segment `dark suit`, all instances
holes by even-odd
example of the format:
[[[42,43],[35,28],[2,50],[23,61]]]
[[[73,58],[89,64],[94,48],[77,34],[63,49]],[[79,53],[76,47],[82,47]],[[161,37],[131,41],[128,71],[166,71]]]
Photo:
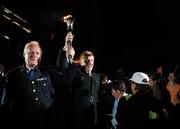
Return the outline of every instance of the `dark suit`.
[[[54,71],[54,69],[44,68],[40,68],[40,67],[35,69],[34,78],[33,80],[30,80],[28,76],[27,70],[25,66],[21,66],[8,72],[6,76],[7,77],[7,81],[5,101],[4,105],[8,111],[9,115],[8,122],[10,119],[10,127],[17,127],[36,128],[34,127],[43,128],[51,128],[55,127],[54,106],[53,108],[54,98],[54,88],[56,82],[55,81],[61,78],[61,75]]]
[[[72,118],[73,124],[73,128],[94,128],[95,125],[97,120],[97,107],[98,95],[100,83],[100,79],[99,75],[94,72],[92,72],[92,76],[90,77],[85,70],[85,68],[75,64],[67,64],[67,62],[65,62],[66,65],[63,72],[64,82],[69,85],[70,85],[69,90],[71,92],[72,102],[72,106],[73,120]]]

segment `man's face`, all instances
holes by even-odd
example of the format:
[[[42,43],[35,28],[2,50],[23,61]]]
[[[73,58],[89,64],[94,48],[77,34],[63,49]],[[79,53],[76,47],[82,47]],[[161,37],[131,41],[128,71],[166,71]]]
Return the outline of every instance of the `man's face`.
[[[92,70],[94,66],[94,56],[88,56],[85,61],[85,66],[87,71],[92,71]]]
[[[41,56],[41,50],[39,46],[35,44],[32,44],[28,46],[25,52],[25,56],[24,54],[26,66],[30,67],[28,68],[33,68],[37,66],[40,58]]]

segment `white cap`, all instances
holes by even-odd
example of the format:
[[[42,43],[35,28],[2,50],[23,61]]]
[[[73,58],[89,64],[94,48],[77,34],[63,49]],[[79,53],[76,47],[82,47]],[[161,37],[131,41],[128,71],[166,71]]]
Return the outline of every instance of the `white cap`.
[[[149,84],[149,79],[148,75],[142,72],[135,72],[131,78],[132,79],[128,79],[138,84]]]

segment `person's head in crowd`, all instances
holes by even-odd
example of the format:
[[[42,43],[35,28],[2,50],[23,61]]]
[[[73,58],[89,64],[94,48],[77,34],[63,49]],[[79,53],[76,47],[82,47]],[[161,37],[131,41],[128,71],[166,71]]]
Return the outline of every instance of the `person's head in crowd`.
[[[155,86],[158,82],[158,77],[156,73],[151,73],[147,76],[149,76],[149,86]]]
[[[123,81],[121,80],[115,80],[111,82],[111,86],[112,90],[111,89],[112,95],[113,96],[117,99],[119,99],[123,96],[126,91],[126,87]]]
[[[133,94],[137,93],[138,92],[147,92],[145,91],[149,90],[149,79],[148,75],[142,72],[135,72],[129,80],[131,81],[131,89]]]
[[[171,71],[168,75],[168,81],[174,81],[175,79],[174,73],[172,72]]]

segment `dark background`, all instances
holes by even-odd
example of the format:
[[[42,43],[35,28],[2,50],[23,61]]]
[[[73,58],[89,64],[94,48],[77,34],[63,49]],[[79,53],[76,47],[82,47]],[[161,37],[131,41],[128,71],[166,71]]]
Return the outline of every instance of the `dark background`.
[[[157,66],[163,66],[165,71],[173,70],[179,63],[179,23],[177,3],[166,1],[145,1],[134,1],[132,0],[128,1],[86,0],[26,0],[22,1],[18,0],[1,0],[0,33],[0,61],[4,66],[6,70],[8,70],[22,63],[23,64],[22,53],[25,43],[31,40],[38,40],[41,44],[44,51],[41,64],[55,65],[56,61],[55,61],[59,48],[64,45],[64,39],[67,32],[66,28],[66,24],[62,21],[62,17],[70,13],[75,18],[73,34],[75,34],[75,38],[73,44],[77,56],[84,50],[90,50],[94,52],[95,56],[95,68],[98,73],[104,73],[112,77],[115,71],[120,68],[123,68],[130,73],[136,71],[145,71],[143,72],[156,71]],[[5,13],[2,7],[4,7],[10,10],[29,23],[25,23],[10,14]],[[20,27],[12,23],[12,21],[16,21],[22,26],[33,30],[30,34],[26,32]],[[6,14],[13,20],[9,20],[2,16]],[[8,40],[2,36],[7,35],[11,38]]]

